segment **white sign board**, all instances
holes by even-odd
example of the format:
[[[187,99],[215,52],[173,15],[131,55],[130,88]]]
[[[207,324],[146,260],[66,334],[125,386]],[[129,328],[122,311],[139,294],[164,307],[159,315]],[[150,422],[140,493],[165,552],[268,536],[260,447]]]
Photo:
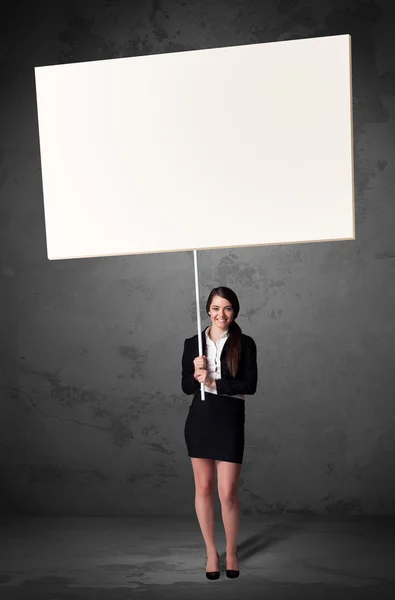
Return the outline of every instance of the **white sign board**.
[[[48,259],[60,259],[318,241],[354,239],[352,111],[350,35],[325,37],[78,63],[35,67],[35,73]]]

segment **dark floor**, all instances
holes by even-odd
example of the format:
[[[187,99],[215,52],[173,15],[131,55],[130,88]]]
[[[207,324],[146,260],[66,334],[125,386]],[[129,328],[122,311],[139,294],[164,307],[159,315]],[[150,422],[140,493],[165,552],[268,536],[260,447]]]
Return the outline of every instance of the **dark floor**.
[[[256,519],[243,517],[239,541],[240,577],[235,580],[226,579],[224,568],[225,539],[220,519],[217,526],[217,543],[221,561],[221,579],[211,582],[205,578],[205,551],[196,519],[107,517],[41,517],[0,519],[0,600],[31,600],[94,599],[99,600],[154,599],[191,600],[205,597],[259,599],[342,599],[370,599],[395,598],[395,520],[391,518],[373,518],[351,517],[344,520],[286,515]]]

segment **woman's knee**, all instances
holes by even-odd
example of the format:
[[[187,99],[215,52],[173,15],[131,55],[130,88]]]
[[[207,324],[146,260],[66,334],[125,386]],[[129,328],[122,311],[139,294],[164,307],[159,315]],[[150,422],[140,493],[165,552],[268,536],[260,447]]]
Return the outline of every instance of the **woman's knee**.
[[[215,483],[215,474],[214,461],[206,459],[192,459],[193,468],[194,472],[195,488],[197,494],[201,496],[209,496],[213,494]]]
[[[195,490],[197,495],[202,496],[212,496],[214,491],[214,481],[210,479],[201,479],[195,482]]]
[[[234,487],[229,487],[227,488],[219,489],[218,492],[219,498],[222,506],[232,507],[239,503],[238,489]]]

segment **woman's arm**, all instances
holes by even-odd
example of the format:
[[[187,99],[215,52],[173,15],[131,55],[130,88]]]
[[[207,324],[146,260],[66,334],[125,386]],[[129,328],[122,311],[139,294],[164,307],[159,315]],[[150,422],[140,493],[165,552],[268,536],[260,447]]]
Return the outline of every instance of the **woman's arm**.
[[[181,387],[183,392],[188,395],[194,394],[195,391],[200,387],[200,383],[194,378],[194,369],[193,358],[190,354],[187,347],[187,339],[184,342],[184,348],[182,358],[182,368]]]
[[[256,344],[253,338],[249,337],[244,346],[241,358],[238,377],[236,378],[229,375],[225,378],[215,380],[215,382],[218,394],[235,395],[241,394],[252,395],[256,392],[258,376],[257,369],[257,349]]]

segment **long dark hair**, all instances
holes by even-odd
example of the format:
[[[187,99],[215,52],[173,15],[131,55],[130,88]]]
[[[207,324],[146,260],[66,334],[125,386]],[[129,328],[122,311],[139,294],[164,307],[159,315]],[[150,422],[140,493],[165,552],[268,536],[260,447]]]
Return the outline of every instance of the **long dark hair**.
[[[241,344],[242,334],[241,329],[235,321],[238,315],[240,307],[237,296],[234,291],[227,287],[223,286],[215,287],[210,293],[206,305],[206,311],[209,315],[210,306],[214,296],[219,296],[227,300],[232,305],[233,311],[233,318],[228,330],[229,336],[227,342],[227,364],[229,371],[233,377],[236,377],[239,365],[241,353]]]

